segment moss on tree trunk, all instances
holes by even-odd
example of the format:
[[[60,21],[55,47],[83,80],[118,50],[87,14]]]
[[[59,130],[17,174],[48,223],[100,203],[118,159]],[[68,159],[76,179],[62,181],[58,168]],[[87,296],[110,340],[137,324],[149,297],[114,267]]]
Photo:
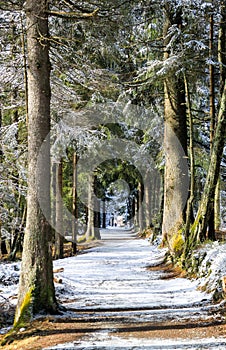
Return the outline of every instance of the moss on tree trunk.
[[[218,120],[216,129],[214,137],[209,167],[205,184],[198,211],[194,222],[191,228],[189,237],[186,243],[185,254],[185,258],[195,245],[201,241],[205,240],[207,228],[210,216],[212,212],[212,208],[214,200],[214,196],[219,176],[220,171],[220,167],[224,145],[225,145],[226,131],[226,80],[225,82],[224,89],[222,94],[221,103],[218,115]]]

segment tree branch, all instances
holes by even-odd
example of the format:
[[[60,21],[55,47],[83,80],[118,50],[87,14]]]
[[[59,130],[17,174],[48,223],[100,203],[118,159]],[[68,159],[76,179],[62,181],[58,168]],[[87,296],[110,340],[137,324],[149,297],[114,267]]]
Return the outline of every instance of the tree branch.
[[[74,12],[56,11],[47,11],[47,12],[50,16],[54,16],[64,18],[84,19],[88,19],[96,16],[99,9],[95,9],[92,13],[82,13]]]

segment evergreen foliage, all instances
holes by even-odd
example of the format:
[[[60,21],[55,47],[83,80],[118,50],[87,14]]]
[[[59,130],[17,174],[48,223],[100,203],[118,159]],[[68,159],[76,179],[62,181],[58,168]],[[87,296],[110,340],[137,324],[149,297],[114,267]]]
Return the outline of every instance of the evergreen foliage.
[[[225,77],[225,7],[222,1],[207,2],[202,0],[126,1],[117,0],[109,1],[96,0],[90,1],[50,0],[48,10],[49,37],[40,37],[40,42],[48,41],[51,67],[51,168],[55,169],[62,160],[62,192],[63,200],[62,223],[62,234],[72,237],[73,223],[68,213],[72,213],[76,206],[77,234],[83,237],[87,228],[89,208],[93,209],[92,225],[104,225],[104,214],[126,214],[126,219],[143,229],[147,226],[156,226],[159,234],[164,214],[163,209],[168,197],[162,192],[167,180],[167,160],[164,154],[163,139],[167,117],[165,101],[175,94],[180,111],[175,129],[185,152],[190,177],[194,175],[194,192],[191,214],[185,219],[186,200],[183,209],[183,220],[169,232],[163,232],[165,243],[176,257],[182,255],[184,243],[186,254],[190,253],[198,241],[207,238],[210,221],[203,223],[204,218],[200,218],[200,202],[203,203],[203,191],[212,195],[205,200],[214,200],[216,189],[208,192],[206,183],[209,179],[213,138],[218,126],[217,115],[225,115],[222,105],[223,88]],[[27,32],[23,0],[0,2],[1,15],[0,36],[1,58],[0,79],[1,84],[0,135],[1,140],[0,161],[0,253],[16,258],[16,252],[21,250],[26,221],[28,164],[27,159],[27,71]],[[225,228],[225,215],[226,191],[225,184],[226,162],[225,143],[223,132],[220,141],[222,150],[219,154],[220,200],[221,227]],[[93,204],[89,191],[84,195],[83,188],[88,189],[89,175],[86,169],[77,168],[78,175],[72,160],[74,154],[87,165],[98,158],[100,162],[93,170],[91,187],[98,202]],[[97,152],[102,153],[101,146],[105,145],[105,155],[109,155],[113,144],[123,140],[127,154],[106,159]],[[54,229],[56,222],[56,189],[52,170],[52,222]],[[187,115],[187,128],[181,129],[182,109]],[[211,107],[210,72],[214,72],[212,84],[214,94]],[[185,96],[184,77],[186,79],[190,102],[188,111],[188,96]],[[191,224],[202,221],[202,233]],[[96,205],[101,205],[101,217],[97,218]],[[191,170],[191,155],[194,154],[194,174]],[[77,182],[76,198],[73,199],[75,177]],[[215,120],[211,120],[211,110],[214,104]],[[172,82],[170,91],[165,88],[168,82]],[[188,139],[192,139],[192,152]],[[141,162],[144,173],[139,171]],[[193,128],[189,128],[190,116]],[[213,31],[210,37],[211,23]],[[120,195],[125,191],[127,196]]]

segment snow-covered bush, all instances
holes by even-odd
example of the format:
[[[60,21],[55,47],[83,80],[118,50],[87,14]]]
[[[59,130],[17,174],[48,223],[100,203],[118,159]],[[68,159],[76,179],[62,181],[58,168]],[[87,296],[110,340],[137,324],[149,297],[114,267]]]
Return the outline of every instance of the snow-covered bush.
[[[199,267],[198,272],[198,278],[200,278],[200,282],[199,287],[209,293],[212,293],[214,299],[218,299],[224,297],[224,293],[222,287],[222,279],[226,274],[226,243],[222,244],[218,242],[214,242],[214,243],[206,245],[204,249],[201,250],[199,254],[206,252],[206,256],[202,261]]]

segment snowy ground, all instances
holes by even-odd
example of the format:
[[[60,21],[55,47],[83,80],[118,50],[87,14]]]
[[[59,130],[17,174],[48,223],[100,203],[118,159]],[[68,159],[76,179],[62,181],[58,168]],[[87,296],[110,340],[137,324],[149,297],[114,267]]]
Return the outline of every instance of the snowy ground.
[[[94,331],[83,337],[79,343],[69,343],[47,349],[93,349],[122,349],[126,350],[135,349],[226,349],[226,338],[202,338],[190,339],[174,338],[165,340],[156,338],[148,339],[141,339],[131,335],[125,338],[111,334],[125,324],[138,325],[142,323],[149,324],[160,324],[167,321],[171,325],[182,323],[223,321],[220,312],[221,305],[213,305],[211,301],[212,294],[207,294],[196,289],[201,282],[197,280],[192,281],[184,278],[168,279],[162,279],[164,272],[158,271],[150,271],[147,267],[158,264],[162,261],[165,252],[150,244],[148,240],[136,239],[132,233],[123,229],[119,230],[103,230],[101,245],[91,249],[75,257],[54,261],[54,268],[64,268],[63,272],[56,274],[63,280],[63,284],[56,284],[57,297],[67,310],[66,315],[80,321],[89,319],[90,322],[101,319],[106,320],[106,326],[102,330]],[[20,263],[0,264],[0,293],[4,298],[8,298],[12,303],[16,302],[17,285]],[[223,259],[223,246],[215,245],[214,249],[222,253],[216,260],[213,270],[219,276],[219,260]],[[114,318],[115,328],[107,327],[108,321]],[[208,276],[202,278],[202,283],[210,279],[211,271]],[[214,259],[214,255],[209,253],[210,258]],[[224,274],[224,267],[220,272]],[[13,281],[8,277],[13,276]]]
[[[133,338],[125,339],[109,335],[108,333],[101,332],[94,335],[96,336],[91,337],[80,344],[76,343],[68,343],[54,347],[43,349],[44,350],[58,350],[62,349],[67,350],[74,350],[72,349],[81,350],[141,350],[139,349],[148,350],[164,350],[187,349],[193,350],[202,349],[213,350],[217,349],[217,350],[221,349],[222,350],[226,349],[226,339],[224,338],[217,339],[213,337],[205,339],[180,339],[176,340],[170,339],[165,340],[163,339],[143,339]]]
[[[64,268],[64,272],[58,275],[63,278],[64,284],[57,287],[57,294],[68,310],[81,321],[83,318],[96,319],[103,317],[107,320],[112,318],[119,319],[119,328],[121,323],[138,324],[144,322],[156,323],[167,322],[175,323],[196,321],[205,322],[210,322],[214,319],[221,320],[222,316],[218,313],[219,305],[214,306],[211,302],[211,295],[196,290],[200,281],[192,281],[183,278],[169,279],[160,279],[165,272],[148,270],[147,267],[161,262],[165,252],[150,244],[148,240],[132,239],[131,233],[120,230],[102,231],[103,244],[90,250],[86,253],[75,258],[59,260],[54,263],[55,267]],[[79,343],[69,343],[52,349],[110,349],[206,349],[226,349],[226,339],[169,339],[165,340],[159,339],[140,339],[132,336],[126,339],[110,334],[116,329],[105,329],[102,331],[91,333]]]
[[[196,290],[197,282],[179,278],[168,281],[158,279],[162,273],[158,271],[154,272],[147,271],[146,267],[157,264],[162,261],[165,252],[163,250],[159,251],[157,247],[151,246],[147,240],[130,240],[129,233],[126,233],[126,237],[122,239],[120,231],[113,231],[110,241],[108,232],[104,245],[89,250],[88,253],[76,257],[55,261],[54,268],[64,268],[64,272],[58,275],[65,281],[63,285],[57,287],[58,296],[64,301],[66,289],[68,290],[67,301],[67,308],[74,309],[98,310],[99,308],[108,310],[137,308],[158,309],[170,308],[173,305],[178,306],[199,304],[201,301],[209,299],[210,296],[202,293]],[[118,235],[120,239],[111,239]],[[73,300],[75,296],[74,291],[76,291],[76,300]]]

